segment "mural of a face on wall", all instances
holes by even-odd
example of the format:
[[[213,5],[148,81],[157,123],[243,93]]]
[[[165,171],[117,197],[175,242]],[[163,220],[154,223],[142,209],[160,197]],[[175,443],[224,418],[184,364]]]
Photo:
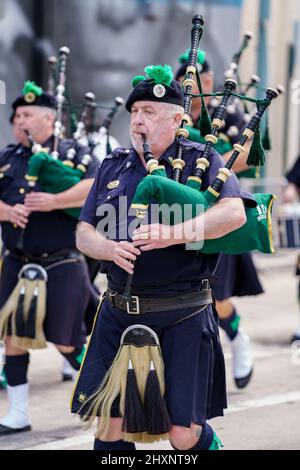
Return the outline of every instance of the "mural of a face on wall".
[[[42,43],[52,46],[44,48],[44,56],[55,54],[60,46],[68,46],[71,50],[68,65],[68,85],[72,100],[77,104],[82,103],[84,94],[89,91],[95,92],[97,101],[110,106],[117,95],[126,99],[131,89],[131,80],[134,75],[142,75],[147,64],[170,63],[175,69],[178,65],[177,57],[189,47],[192,19],[195,14],[202,14],[205,21],[204,32],[200,47],[207,50],[210,62],[220,76],[228,65],[232,53],[236,50],[239,39],[239,8],[220,6],[222,0],[39,0],[39,6],[44,18],[35,18],[35,25],[39,30],[37,38],[32,31],[32,7],[37,4],[31,0],[0,0],[5,6],[5,15],[1,21],[8,35],[0,28],[0,77],[4,65],[4,78],[10,84],[6,102],[11,102],[22,88],[25,79],[32,79],[32,57],[23,51],[26,41],[32,41],[35,48]],[[126,111],[122,111],[113,123],[112,132],[122,144],[127,145],[129,141],[128,132],[129,116]],[[46,60],[40,66],[44,71],[44,80]],[[222,1],[226,3],[238,3],[227,0]],[[5,112],[9,115],[9,104]],[[0,138],[2,143],[3,134]]]
[[[54,37],[56,46],[67,45],[71,50],[68,68],[71,95],[77,102],[86,91],[94,91],[99,102],[111,103],[116,95],[126,99],[131,89],[131,80],[134,75],[142,75],[147,64],[168,63],[177,68],[177,57],[189,47],[192,18],[197,13],[212,17],[211,2],[195,0],[86,0],[57,0],[56,13],[56,23]],[[113,129],[118,139],[125,145],[128,141],[128,127],[129,117],[124,110],[116,120]],[[225,69],[226,59],[222,58],[223,52],[219,52],[205,29],[202,42],[204,46],[209,43],[219,67]],[[223,25],[224,35],[227,28]],[[235,34],[238,39],[239,30]]]
[[[97,101],[109,105],[113,102],[114,97],[120,96],[126,99],[131,89],[131,80],[135,74],[143,74],[145,66],[152,63],[169,62],[176,62],[176,56],[181,49],[180,42],[189,42],[189,27],[179,30],[177,39],[172,46],[169,24],[179,13],[176,7],[177,1],[117,0],[88,0],[84,2],[80,0],[59,0],[57,7],[60,13],[61,21],[56,22],[55,41],[57,46],[65,44],[72,50],[68,64],[69,84],[71,95],[78,103],[85,91],[93,91],[96,95]],[[129,143],[128,130],[129,117],[127,112],[122,111],[113,125],[112,131],[123,144]],[[70,2],[73,6],[70,13]]]

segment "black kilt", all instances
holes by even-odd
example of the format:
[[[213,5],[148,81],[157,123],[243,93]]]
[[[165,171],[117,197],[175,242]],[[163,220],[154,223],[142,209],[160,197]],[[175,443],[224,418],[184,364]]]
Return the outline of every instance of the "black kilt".
[[[83,332],[83,323],[85,312],[93,297],[97,298],[90,281],[87,266],[85,261],[80,258],[74,262],[62,264],[48,271],[46,310],[46,316],[44,324],[44,329],[46,340],[59,345],[81,347],[85,339]],[[15,287],[18,281],[18,274],[21,268],[25,264],[21,261],[8,255],[4,257],[1,273],[0,284],[0,308],[3,306]],[[44,262],[40,264],[45,268],[54,263]]]
[[[227,407],[224,359],[219,337],[217,313],[212,305],[192,317],[174,325],[169,325],[175,321],[197,310],[195,307],[187,309],[164,312],[148,313],[141,315],[129,315],[123,311],[112,307],[105,299],[100,309],[76,386],[73,393],[72,402],[72,412],[83,414],[88,408],[84,409],[80,400],[82,396],[90,397],[99,386],[113,361],[119,348],[121,335],[126,328],[137,323],[149,326],[156,332],[159,338],[165,367],[165,379],[166,387],[165,398],[172,424],[190,428],[191,422],[201,425],[208,419],[223,415],[223,410]],[[119,417],[118,404],[116,400],[112,409],[112,416]]]
[[[257,272],[250,253],[243,253],[245,254],[231,255],[222,254],[215,274],[217,278],[212,284],[212,289],[214,293],[216,300],[220,301],[228,299],[232,297],[239,296],[257,295],[264,292],[258,277]]]

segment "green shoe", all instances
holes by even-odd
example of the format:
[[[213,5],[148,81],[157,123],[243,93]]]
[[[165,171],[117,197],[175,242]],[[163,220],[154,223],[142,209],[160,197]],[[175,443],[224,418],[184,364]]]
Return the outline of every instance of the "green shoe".
[[[212,451],[216,450],[220,450],[221,447],[225,447],[224,446],[222,442],[219,438],[215,432],[214,433],[213,440],[211,445],[208,450],[212,450]]]
[[[85,355],[86,349],[86,345],[83,345],[82,349],[80,353],[76,358],[76,360],[79,364],[80,365],[81,365]]]
[[[7,381],[6,376],[4,370],[1,372],[0,373],[0,389],[6,389],[7,385]]]

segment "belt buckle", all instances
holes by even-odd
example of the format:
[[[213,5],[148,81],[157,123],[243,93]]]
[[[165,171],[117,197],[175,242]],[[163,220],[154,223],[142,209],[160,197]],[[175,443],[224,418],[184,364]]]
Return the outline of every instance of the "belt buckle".
[[[139,296],[131,296],[131,300],[126,302],[126,307],[128,315],[129,314],[140,314]],[[132,307],[133,309],[130,308]]]
[[[210,290],[210,288],[209,279],[203,279],[202,282],[202,289],[200,290]]]
[[[115,291],[109,291],[108,293],[110,302],[113,308],[114,306],[115,308],[114,298],[117,294],[117,292]]]

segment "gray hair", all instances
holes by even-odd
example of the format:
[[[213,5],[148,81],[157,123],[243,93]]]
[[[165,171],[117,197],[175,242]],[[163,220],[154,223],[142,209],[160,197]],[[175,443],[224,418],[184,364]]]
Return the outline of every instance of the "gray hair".
[[[56,115],[56,110],[48,107],[40,106],[39,108],[42,112],[44,114],[49,114],[55,121]]]
[[[183,118],[184,113],[184,109],[182,106],[175,104],[166,103],[166,116],[171,118],[177,114],[180,114]]]

